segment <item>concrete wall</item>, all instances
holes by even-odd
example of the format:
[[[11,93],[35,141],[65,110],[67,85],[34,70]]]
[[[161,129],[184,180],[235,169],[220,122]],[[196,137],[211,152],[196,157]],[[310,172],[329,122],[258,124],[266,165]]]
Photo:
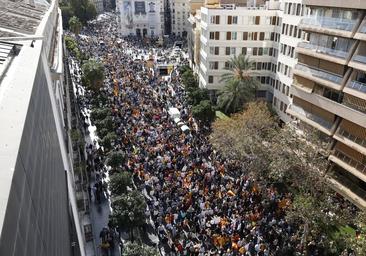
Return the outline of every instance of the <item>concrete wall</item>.
[[[44,68],[40,60],[35,78],[19,149],[14,172],[0,240],[0,255],[13,256],[23,255],[32,256],[66,256],[71,255],[71,243],[69,239],[69,213],[66,178],[52,110],[50,96],[47,86]]]

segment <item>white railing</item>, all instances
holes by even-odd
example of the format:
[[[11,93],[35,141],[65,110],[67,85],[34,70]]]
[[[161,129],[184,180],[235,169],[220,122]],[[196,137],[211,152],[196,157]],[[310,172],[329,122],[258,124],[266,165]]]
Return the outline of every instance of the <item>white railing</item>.
[[[336,74],[332,73],[322,70],[311,67],[308,66],[300,63],[298,63],[297,65],[296,63],[295,69],[297,69],[310,74],[311,75],[315,77],[317,77],[340,85],[342,83],[343,77]]]
[[[302,19],[301,24],[313,26],[322,27],[331,29],[335,29],[348,31],[352,31],[356,24],[356,20],[337,18],[321,16],[311,16]]]
[[[318,53],[320,53],[330,55],[343,59],[347,57],[348,53],[348,52],[333,49],[324,47],[323,46],[315,45],[308,43],[304,42],[300,42],[298,45],[298,47],[313,50]]]
[[[328,129],[331,129],[333,124],[330,122],[320,117],[309,112],[308,112],[302,108],[293,104],[291,105],[291,109],[300,114],[311,120]]]

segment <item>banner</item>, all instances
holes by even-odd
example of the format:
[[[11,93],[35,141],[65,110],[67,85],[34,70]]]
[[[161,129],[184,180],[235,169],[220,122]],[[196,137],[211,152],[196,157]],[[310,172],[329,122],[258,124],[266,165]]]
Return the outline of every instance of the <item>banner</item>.
[[[145,2],[143,1],[135,1],[135,14],[146,14],[145,6]]]

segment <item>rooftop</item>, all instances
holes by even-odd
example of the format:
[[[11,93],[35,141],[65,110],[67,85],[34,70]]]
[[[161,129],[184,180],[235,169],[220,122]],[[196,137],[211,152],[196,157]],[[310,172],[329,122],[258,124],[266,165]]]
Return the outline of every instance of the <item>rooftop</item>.
[[[10,37],[19,36],[34,35],[43,17],[49,6],[48,2],[44,0],[29,1],[25,0],[0,0],[0,37]],[[29,2],[34,2],[30,5]]]

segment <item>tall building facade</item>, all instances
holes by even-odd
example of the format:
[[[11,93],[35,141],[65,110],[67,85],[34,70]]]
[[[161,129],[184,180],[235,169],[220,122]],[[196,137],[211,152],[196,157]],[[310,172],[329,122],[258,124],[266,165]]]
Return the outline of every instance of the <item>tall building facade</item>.
[[[305,7],[302,3],[302,0],[285,0],[281,2],[281,10],[279,13],[282,21],[280,34],[281,33],[278,51],[277,68],[277,78],[273,87],[274,93],[272,105],[282,121],[286,123],[292,121],[292,117],[286,112],[288,107],[292,102],[292,95],[291,97],[290,89],[293,83],[293,78],[294,68],[297,63],[297,55],[296,50],[298,43],[302,41],[302,31],[299,27],[300,22],[305,11]]]
[[[280,29],[281,21],[279,15],[279,2],[271,2],[275,5],[269,5],[258,7],[238,7],[234,5],[220,5],[216,8],[201,7],[201,16],[200,57],[200,61],[198,74],[199,78],[199,83],[201,87],[214,91],[221,88],[223,84],[220,80],[222,75],[229,66],[229,60],[236,55],[243,54],[250,57],[254,64],[253,66],[255,73],[262,85],[258,90],[256,97],[265,98],[271,101],[273,97],[273,85],[276,79],[278,48],[280,37]]]
[[[21,1],[0,1],[0,8],[2,12],[0,16],[0,159],[1,172],[0,220],[0,255],[15,256],[26,255],[33,256],[58,256],[85,255],[83,233],[80,225],[73,185],[73,169],[66,145],[65,120],[64,108],[62,22],[61,14],[57,0],[49,1],[36,1],[29,5]]]
[[[164,17],[162,16],[163,8],[163,2],[159,0],[119,0],[116,2],[116,6],[119,17],[119,21],[120,29],[122,36],[134,35],[141,37],[159,37],[163,35],[164,23]]]
[[[190,5],[189,0],[169,0],[168,3],[170,4],[170,8],[169,8],[171,12],[170,14],[171,18],[171,32],[172,34],[177,36],[186,37],[189,27],[188,19],[190,14]]]
[[[328,175],[331,183],[337,191],[349,199],[358,206],[364,209],[366,208],[366,63],[366,23],[365,19],[366,1],[340,1],[318,0],[302,0],[307,7],[306,16],[301,20],[299,28],[305,31],[304,41],[297,45],[298,62],[294,69],[294,79],[291,91],[293,95],[293,103],[289,106],[288,112],[306,124],[316,128],[330,138],[332,142],[332,152],[329,158],[331,165]]]

